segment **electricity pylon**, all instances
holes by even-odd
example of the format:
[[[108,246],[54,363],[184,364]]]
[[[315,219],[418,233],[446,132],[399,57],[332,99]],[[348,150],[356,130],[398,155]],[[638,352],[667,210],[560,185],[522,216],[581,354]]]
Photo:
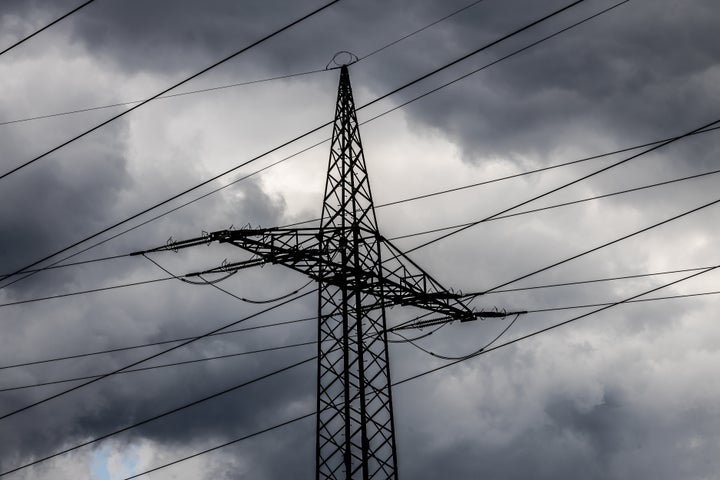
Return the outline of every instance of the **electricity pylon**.
[[[342,64],[321,220],[318,227],[296,228],[248,228],[213,232],[198,238],[172,243],[146,252],[179,249],[216,241],[235,245],[253,254],[252,259],[204,271],[199,274],[220,273],[268,263],[284,265],[306,275],[318,283],[318,333],[316,479],[398,479],[397,458],[388,352],[386,309],[398,305],[410,305],[441,314],[444,318],[465,321],[483,317],[502,317],[502,312],[476,312],[464,304],[462,296],[446,289],[379,233],[347,66]]]

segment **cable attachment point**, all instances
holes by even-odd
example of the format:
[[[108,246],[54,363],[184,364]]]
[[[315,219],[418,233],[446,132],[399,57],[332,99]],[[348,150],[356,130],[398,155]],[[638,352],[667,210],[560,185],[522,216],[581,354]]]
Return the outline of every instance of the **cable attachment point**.
[[[326,65],[325,70],[331,70],[343,67],[344,66],[350,65],[359,61],[359,58],[354,54],[348,51],[338,51],[333,57],[330,62]]]
[[[227,272],[231,271],[230,270],[229,267],[229,263],[227,259],[225,259],[221,262],[220,269],[221,270]]]
[[[180,250],[176,247],[176,243],[172,236],[170,236],[167,241],[166,244],[167,249],[171,250],[175,253],[176,253]]]
[[[212,243],[213,239],[210,233],[206,231],[202,230],[201,233],[201,238],[206,239],[206,244],[209,245]]]

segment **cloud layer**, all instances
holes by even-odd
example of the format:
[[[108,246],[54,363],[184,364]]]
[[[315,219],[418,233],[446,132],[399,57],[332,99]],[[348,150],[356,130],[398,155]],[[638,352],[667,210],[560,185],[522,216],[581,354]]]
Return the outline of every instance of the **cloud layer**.
[[[623,305],[394,388],[400,475],[404,478],[702,479],[716,476],[720,426],[713,370],[720,356],[720,334],[714,322],[717,300],[710,296]],[[715,22],[720,12],[713,1],[632,0],[586,23],[361,127],[375,201],[383,203],[578,159],[679,135],[720,117]],[[337,72],[321,73],[158,100],[0,181],[0,267],[5,274],[39,259],[332,119]],[[158,1],[149,3],[101,0],[0,58],[0,122],[146,98],[318,6],[315,2]],[[709,177],[483,224],[410,254],[445,285],[471,292],[488,289],[716,199],[717,177]],[[263,309],[212,288],[171,281],[1,308],[0,366],[197,335]],[[4,471],[315,355],[314,345],[119,375],[0,421],[0,470]],[[315,370],[312,362],[14,475],[18,478],[122,478],[312,411],[315,407]],[[344,1],[181,88],[186,91],[320,69],[341,49],[361,57],[471,2]],[[329,144],[325,143],[85,252],[72,260],[118,255],[234,225],[280,225],[319,216]],[[361,105],[565,5],[561,1],[485,0],[350,67],[357,105]],[[505,287],[512,288],[715,265],[719,213],[712,207]],[[390,237],[477,220],[632,155],[635,150],[519,178],[378,209],[380,228]],[[314,420],[305,420],[153,474],[155,478],[314,478]],[[718,169],[716,132],[677,142],[523,207],[532,209]],[[166,273],[140,256],[46,271],[0,290],[0,303],[164,277]],[[616,301],[682,277],[674,274],[582,285],[487,294],[473,303],[477,308],[540,309]],[[358,113],[361,122],[613,5],[612,1],[589,1]],[[0,126],[3,172],[26,161],[122,110],[115,108]],[[157,365],[315,340],[315,322],[306,322],[212,337],[152,360]],[[0,389],[106,372],[161,350],[158,346],[0,371]],[[6,1],[0,8],[0,44],[7,45],[72,8],[76,2]],[[295,290],[307,280],[277,265],[242,272],[218,286],[246,299],[267,300]],[[419,343],[436,354],[462,355],[493,339],[508,321],[489,320],[445,327]],[[215,245],[152,258],[168,270],[180,274],[247,257],[238,249]],[[154,212],[158,215],[328,137],[326,128]],[[390,346],[393,379],[399,380],[444,363],[402,342]],[[241,327],[314,317],[317,305],[313,294],[237,326]],[[588,311],[581,309],[523,315],[500,342],[510,340]],[[1,412],[8,412],[75,384],[65,384],[0,392]],[[655,293],[659,296],[718,290],[720,276],[712,272]],[[95,239],[100,241],[153,217],[149,214]],[[397,307],[388,313],[391,325],[415,313]],[[396,241],[408,250],[433,235]]]

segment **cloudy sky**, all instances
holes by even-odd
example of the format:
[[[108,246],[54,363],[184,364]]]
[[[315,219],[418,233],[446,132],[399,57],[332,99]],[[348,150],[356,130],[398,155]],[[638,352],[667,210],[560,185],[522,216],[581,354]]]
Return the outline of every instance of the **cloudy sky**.
[[[720,387],[715,369],[720,359],[717,297],[709,295],[622,305],[393,388],[400,476],[404,478],[711,479],[720,471]],[[712,0],[631,0],[587,22],[379,118],[374,117],[614,5],[617,1],[589,0],[358,112],[368,168],[376,205],[581,159],[684,134],[720,118],[720,7]],[[338,50],[363,57],[472,3],[468,0],[344,0],[172,92],[187,92],[312,71],[320,72],[154,101],[0,181],[0,273],[11,273],[333,119],[338,72],[322,70]],[[320,6],[316,1],[97,0],[73,16],[0,57],[0,169],[4,173],[123,111],[124,106],[25,121],[18,120],[148,98]],[[13,277],[0,282],[0,367],[202,334],[274,305],[243,302],[211,287],[168,281],[18,305],[12,302],[166,277],[166,273],[140,256],[48,270],[8,286]],[[666,185],[484,223],[409,254],[446,286],[467,291],[484,291],[718,199],[718,175],[711,174]],[[313,356],[315,346],[302,346],[114,376],[0,421],[0,468],[3,472]],[[308,413],[315,408],[315,370],[312,362],[6,477],[22,479],[121,479]],[[119,255],[234,225],[280,225],[319,217],[328,155],[327,142],[230,186],[231,182],[329,138],[325,128],[64,254],[77,252],[224,185],[229,187],[78,255],[67,262]],[[360,106],[566,5],[566,0],[484,0],[351,66],[355,100]],[[711,206],[503,288],[507,289],[716,266],[720,207]],[[473,188],[377,209],[379,227],[388,238],[479,220],[638,153],[638,149]],[[148,475],[158,479],[314,479],[314,421],[304,420]],[[720,170],[718,134],[712,131],[673,143],[517,209],[515,213]],[[499,341],[508,341],[593,310],[531,311],[619,301],[699,271],[491,294],[472,301],[477,309],[528,310]],[[157,365],[314,341],[314,320],[202,339],[140,366]],[[1,390],[111,371],[161,350],[153,347],[0,370]],[[0,3],[0,50],[80,4],[74,0],[5,0]],[[217,286],[245,299],[268,300],[296,291],[307,279],[277,265],[243,271]],[[440,355],[462,356],[494,339],[509,319],[450,325],[417,344]],[[180,275],[246,257],[237,248],[215,245],[151,257],[167,270]],[[404,342],[390,345],[391,375],[397,381],[446,363]],[[313,317],[317,309],[313,293],[235,327],[257,326]],[[78,384],[79,382],[0,391],[1,415]],[[711,271],[653,293],[650,298],[720,291],[720,274]],[[397,307],[388,313],[392,325],[420,312]],[[407,251],[440,233],[396,240]]]

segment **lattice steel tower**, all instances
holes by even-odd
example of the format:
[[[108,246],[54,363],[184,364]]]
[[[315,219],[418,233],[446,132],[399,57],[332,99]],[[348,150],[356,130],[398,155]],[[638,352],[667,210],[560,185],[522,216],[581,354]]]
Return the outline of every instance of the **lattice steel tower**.
[[[385,312],[381,265],[381,240],[378,230],[347,66],[342,66],[341,70],[319,238],[321,255],[330,262],[321,261],[318,281],[319,285],[317,459],[318,478],[334,478],[339,466],[343,465],[348,478],[396,478],[396,455],[387,346]],[[335,268],[336,263],[345,267]]]
[[[197,274],[222,273],[268,263],[282,264],[306,275],[318,283],[318,333],[316,479],[398,479],[397,459],[387,342],[386,309],[398,305],[410,305],[440,314],[443,319],[471,320],[476,318],[506,316],[500,312],[476,312],[464,304],[462,295],[448,291],[381,234],[378,229],[358,125],[347,65],[341,68],[330,156],[321,218],[319,227],[293,228],[249,228],[217,231],[197,238],[172,243],[143,253],[184,248],[216,241],[233,244],[254,254],[250,260],[227,264]]]

